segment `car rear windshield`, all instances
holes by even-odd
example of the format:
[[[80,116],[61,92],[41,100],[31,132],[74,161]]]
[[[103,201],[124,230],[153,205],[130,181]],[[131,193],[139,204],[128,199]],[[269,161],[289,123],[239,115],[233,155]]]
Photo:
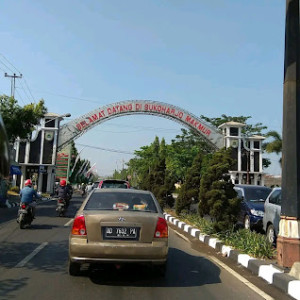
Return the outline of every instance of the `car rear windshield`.
[[[138,211],[153,212],[157,213],[157,209],[154,200],[150,194],[128,193],[122,193],[107,192],[103,193],[93,193],[89,199],[84,209],[85,210],[117,210]]]
[[[124,189],[128,188],[127,184],[124,182],[125,183],[119,182],[103,182],[101,186],[101,188],[126,188]]]
[[[247,189],[247,187],[244,192],[245,194],[245,200],[248,201],[265,201],[269,194],[270,194],[271,190],[272,189],[264,188],[251,188]]]

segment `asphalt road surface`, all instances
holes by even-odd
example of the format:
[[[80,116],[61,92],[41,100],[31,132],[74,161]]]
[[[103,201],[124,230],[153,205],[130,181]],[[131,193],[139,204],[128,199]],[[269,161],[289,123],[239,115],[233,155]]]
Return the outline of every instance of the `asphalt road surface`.
[[[30,229],[21,230],[16,222],[17,208],[5,209],[0,209],[0,299],[90,299],[132,299],[136,300],[159,299],[254,299],[291,299],[286,295],[253,276],[248,272],[236,266],[225,265],[226,260],[219,257],[205,245],[198,242],[189,241],[186,237],[170,228],[169,256],[165,278],[160,277],[150,268],[143,266],[125,266],[118,270],[113,266],[104,269],[85,266],[80,277],[70,277],[67,272],[68,250],[68,238],[72,221],[76,211],[82,202],[82,198],[74,196],[72,200],[66,217],[57,217],[55,211],[56,201],[41,202],[37,207],[36,217]]]

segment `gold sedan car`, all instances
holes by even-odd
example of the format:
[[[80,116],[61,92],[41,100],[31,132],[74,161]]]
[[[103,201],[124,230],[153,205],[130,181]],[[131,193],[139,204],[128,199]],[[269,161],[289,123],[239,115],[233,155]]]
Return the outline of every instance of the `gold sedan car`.
[[[168,227],[159,204],[151,192],[131,189],[95,189],[85,200],[75,216],[69,239],[69,274],[74,276],[80,274],[80,265],[84,263],[112,263],[118,265],[126,263],[133,263],[152,264],[163,276],[165,272],[168,250]]]

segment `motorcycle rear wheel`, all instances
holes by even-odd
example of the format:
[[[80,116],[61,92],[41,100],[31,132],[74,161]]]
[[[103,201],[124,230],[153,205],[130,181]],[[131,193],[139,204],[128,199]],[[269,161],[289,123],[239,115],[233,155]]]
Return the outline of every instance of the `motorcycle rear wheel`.
[[[24,229],[25,227],[25,222],[23,218],[19,221],[19,223],[20,229]]]

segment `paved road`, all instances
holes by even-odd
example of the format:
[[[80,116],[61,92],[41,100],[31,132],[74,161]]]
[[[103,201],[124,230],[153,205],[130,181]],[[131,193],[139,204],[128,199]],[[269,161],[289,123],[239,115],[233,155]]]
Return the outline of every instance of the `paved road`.
[[[0,212],[0,299],[114,299],[156,299],[265,299],[222,267],[205,247],[198,246],[186,240],[184,236],[179,235],[171,228],[170,233],[170,248],[166,278],[160,278],[148,268],[144,267],[132,266],[125,267],[120,270],[113,269],[98,269],[86,268],[79,277],[70,277],[67,272],[68,246],[68,237],[72,218],[82,201],[80,197],[74,197],[71,203],[67,217],[61,219],[55,215],[55,201],[43,202],[37,208],[37,218],[34,222],[31,229],[20,230],[16,221],[17,208],[13,208]],[[275,299],[291,299],[270,286],[269,290]]]

